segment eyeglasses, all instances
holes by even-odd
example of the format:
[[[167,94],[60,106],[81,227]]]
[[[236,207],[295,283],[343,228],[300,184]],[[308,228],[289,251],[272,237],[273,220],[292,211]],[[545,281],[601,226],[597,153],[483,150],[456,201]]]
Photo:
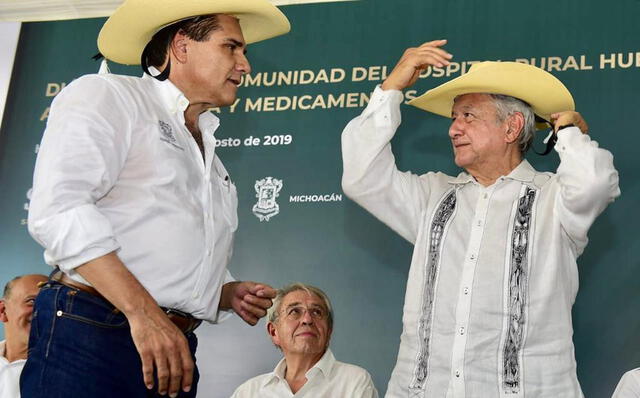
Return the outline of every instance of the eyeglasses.
[[[305,313],[309,313],[312,319],[317,320],[323,320],[327,318],[327,312],[323,308],[319,307],[313,307],[309,308],[302,306],[296,306],[286,309],[286,319],[297,321],[304,317]]]

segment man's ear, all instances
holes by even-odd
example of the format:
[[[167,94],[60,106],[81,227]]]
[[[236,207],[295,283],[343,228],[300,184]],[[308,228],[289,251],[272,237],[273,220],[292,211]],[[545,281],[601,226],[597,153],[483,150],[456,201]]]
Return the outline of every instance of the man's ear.
[[[177,61],[181,63],[185,63],[187,59],[189,40],[190,40],[182,30],[178,30],[178,32],[174,36],[169,46],[169,51]]]
[[[508,143],[512,143],[516,142],[518,138],[523,131],[525,122],[523,114],[519,112],[516,112],[508,117],[507,122],[508,129],[505,135],[505,141]]]
[[[0,321],[4,323],[8,322],[8,319],[6,314],[6,310],[5,299],[0,299]]]
[[[276,328],[273,322],[267,322],[267,331],[272,340],[274,344],[278,345],[279,339]]]

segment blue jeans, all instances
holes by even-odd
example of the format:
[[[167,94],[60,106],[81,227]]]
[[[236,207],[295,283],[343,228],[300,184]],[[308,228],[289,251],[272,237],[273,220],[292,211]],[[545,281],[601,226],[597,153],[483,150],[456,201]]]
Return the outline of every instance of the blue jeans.
[[[143,380],[141,360],[131,337],[129,324],[125,316],[110,303],[100,298],[50,280],[41,290],[36,298],[30,335],[28,358],[20,380],[22,398],[119,398],[158,397],[158,393],[147,390]],[[187,394],[180,392],[179,397],[195,397],[199,374],[196,366],[191,391]],[[197,339],[191,332],[187,337],[194,362]]]

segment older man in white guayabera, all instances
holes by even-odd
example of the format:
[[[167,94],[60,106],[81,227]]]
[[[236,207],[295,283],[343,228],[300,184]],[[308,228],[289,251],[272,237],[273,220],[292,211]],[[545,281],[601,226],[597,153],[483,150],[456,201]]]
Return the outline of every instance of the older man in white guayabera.
[[[342,135],[344,172],[342,183],[346,194],[415,246],[404,303],[403,329],[397,362],[388,385],[387,397],[454,397],[459,398],[516,397],[577,398],[583,396],[576,376],[571,311],[578,287],[577,258],[587,245],[587,232],[597,216],[619,195],[618,180],[611,153],[602,149],[587,134],[587,126],[574,109],[574,100],[564,85],[551,74],[532,66],[511,62],[484,62],[473,65],[468,73],[443,84],[412,100],[409,104],[451,119],[449,134],[456,165],[465,170],[454,177],[436,171],[420,175],[398,171],[390,142],[400,124],[401,91],[416,82],[422,70],[432,66],[445,67],[453,56],[443,49],[446,40],[435,40],[407,50],[386,80],[376,89],[363,113],[348,124]],[[554,127],[549,147],[554,144],[561,161],[556,173],[537,172],[524,157],[532,142],[537,121]]]
[[[44,247],[47,264],[60,268],[37,297],[28,358],[21,380],[22,397],[131,397],[163,395],[194,397],[199,374],[194,362],[197,339],[193,331],[202,321],[217,322],[224,318],[222,311],[232,309],[248,323],[254,325],[270,306],[276,290],[262,283],[233,281],[227,270],[238,222],[236,189],[215,150],[214,134],[221,122],[209,109],[234,104],[242,77],[251,70],[246,54],[246,45],[286,33],[291,28],[286,17],[267,0],[126,0],[105,23],[97,39],[100,51],[108,61],[141,66],[145,73],[142,78],[104,73],[82,76],[64,88],[54,99],[37,159],[29,217],[29,232]]]
[[[272,341],[282,351],[284,358],[278,363],[273,372],[258,376],[247,381],[234,392],[231,398],[304,398],[378,398],[377,391],[368,372],[357,366],[337,361],[329,348],[330,339],[333,329],[333,310],[328,296],[319,288],[301,283],[295,283],[280,289],[268,314],[267,331]]]
[[[20,276],[13,279],[5,285],[2,298],[0,298],[0,322],[4,323],[5,340],[0,341],[0,398],[20,398],[19,382],[20,376],[26,360],[33,309],[33,305],[41,283],[46,282],[47,276],[34,274]]]

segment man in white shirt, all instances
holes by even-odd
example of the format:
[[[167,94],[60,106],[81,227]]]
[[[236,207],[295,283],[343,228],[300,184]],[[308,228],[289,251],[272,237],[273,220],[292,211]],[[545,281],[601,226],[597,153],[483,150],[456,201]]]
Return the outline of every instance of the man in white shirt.
[[[625,373],[619,382],[613,394],[612,398],[640,398],[640,367],[632,370]]]
[[[233,310],[253,326],[266,312],[276,291],[267,285],[233,281],[226,270],[238,221],[236,188],[215,152],[214,133],[220,122],[208,109],[233,104],[243,75],[250,72],[245,45],[286,33],[291,28],[286,17],[266,0],[126,0],[105,23],[98,38],[98,47],[106,59],[125,64],[141,64],[145,74],[143,78],[105,74],[84,76],[71,83],[54,99],[36,165],[29,217],[29,232],[45,248],[45,262],[60,269],[38,296],[30,343],[30,353],[21,382],[23,397],[121,397],[145,396],[151,389],[162,395],[195,397],[198,374],[193,358],[197,342],[193,331],[202,320],[217,322],[220,310]]]
[[[273,307],[269,310],[267,330],[272,341],[283,353],[284,357],[272,372],[252,378],[240,386],[233,394],[231,398],[278,398],[295,397],[324,398],[377,398],[378,394],[368,372],[357,366],[337,361],[328,346],[333,328],[333,310],[328,296],[319,288],[297,282],[278,291]]]
[[[20,398],[19,381],[21,372],[27,357],[28,341],[34,300],[39,290],[39,283],[47,281],[47,276],[34,274],[17,277],[6,283],[0,303],[0,322],[4,323],[5,340],[0,342],[0,398]]]
[[[449,133],[456,165],[466,170],[455,177],[434,171],[421,175],[398,171],[390,143],[400,123],[401,90],[414,84],[424,68],[446,66],[452,56],[442,48],[447,40],[437,40],[407,50],[385,82],[375,90],[365,111],[345,128],[342,138],[344,170],[342,183],[345,193],[415,246],[404,303],[403,329],[397,362],[388,385],[387,397],[550,397],[577,398],[582,396],[576,373],[572,335],[571,309],[579,286],[576,260],[587,244],[587,231],[595,219],[620,192],[612,155],[589,138],[585,124],[576,112],[571,94],[554,76],[536,67],[512,62],[487,62],[476,64],[465,74],[427,92],[409,104],[452,119]],[[536,118],[552,123],[557,134],[555,149],[561,161],[556,174],[537,172],[524,158],[536,131]]]

